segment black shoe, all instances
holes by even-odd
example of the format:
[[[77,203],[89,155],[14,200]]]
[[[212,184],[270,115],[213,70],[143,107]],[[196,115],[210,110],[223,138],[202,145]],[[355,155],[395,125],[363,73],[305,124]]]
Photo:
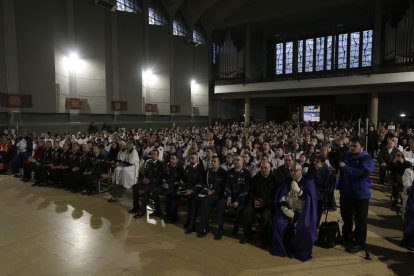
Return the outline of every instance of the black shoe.
[[[207,228],[203,228],[200,232],[199,231],[197,236],[200,238],[204,237],[209,233],[209,229]]]
[[[187,227],[184,233],[187,234],[191,234],[194,230],[195,227],[190,225],[190,226]]]
[[[30,185],[32,186],[36,186],[40,184],[37,182],[34,183]]]
[[[240,241],[239,239],[239,243],[242,244],[250,243],[252,239],[250,239],[252,238],[245,235]]]
[[[216,240],[220,240],[222,239],[223,231],[223,226],[219,226],[218,230],[215,235],[214,238]]]
[[[128,212],[128,213],[132,213],[135,214],[139,212],[139,209],[131,208],[133,209],[129,209]]]
[[[346,252],[351,253],[356,253],[364,249],[363,248],[360,244],[355,244],[355,243],[346,248]]]
[[[142,210],[140,210],[135,216],[134,214],[134,218],[140,218],[146,215],[146,211]]]
[[[260,246],[262,249],[266,249],[268,246],[267,242],[266,241],[262,241],[260,242]]]
[[[232,231],[233,235],[237,235],[239,231],[239,227],[240,226],[236,225],[234,226]]]
[[[88,193],[88,191],[86,190],[84,190],[80,193],[83,195],[87,195]]]

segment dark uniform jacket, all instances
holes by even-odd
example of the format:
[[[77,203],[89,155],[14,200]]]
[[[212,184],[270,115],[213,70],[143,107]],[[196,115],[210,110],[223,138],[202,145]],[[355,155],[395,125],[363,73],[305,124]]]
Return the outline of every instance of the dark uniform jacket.
[[[249,171],[245,169],[238,171],[234,168],[233,168],[228,171],[227,176],[225,188],[225,198],[231,198],[232,202],[236,201],[240,204],[246,204],[247,196],[249,192],[249,188],[251,180],[251,175]]]

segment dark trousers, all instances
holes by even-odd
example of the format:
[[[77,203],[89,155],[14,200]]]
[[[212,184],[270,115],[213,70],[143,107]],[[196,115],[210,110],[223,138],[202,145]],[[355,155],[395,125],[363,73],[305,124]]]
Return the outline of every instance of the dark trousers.
[[[206,196],[201,203],[201,211],[200,224],[201,228],[206,228],[208,227],[208,223],[210,208],[214,206],[218,206],[220,199],[219,195],[214,194],[210,196]],[[218,214],[217,218],[219,226],[223,226],[224,222],[224,210],[218,208]]]
[[[253,224],[258,216],[260,216],[259,223],[259,235],[262,242],[266,242],[269,236],[271,223],[272,219],[272,214],[270,209],[266,208],[256,208],[251,205],[247,205],[243,212],[244,235],[251,238],[252,234],[252,228]]]
[[[234,227],[238,227],[239,226],[242,219],[242,216],[245,205],[239,202],[239,206],[238,204],[237,208],[231,208],[229,212],[234,213],[235,217]],[[217,212],[224,214],[225,210],[227,207],[227,200],[226,198],[223,198],[219,201],[218,206],[219,211]]]
[[[132,186],[133,196],[133,210],[138,211],[141,209],[142,211],[146,211],[146,208],[148,204],[152,193],[154,189],[155,189],[159,186],[158,183],[151,183],[147,185],[145,185],[141,182]],[[139,198],[139,191],[143,189],[144,191],[143,198],[140,207]]]
[[[195,194],[194,191],[191,195],[187,196],[184,196],[188,198],[188,205],[187,218],[186,225],[189,226],[195,226],[197,213],[198,213],[199,205],[200,205],[199,202],[200,202],[197,198],[197,194]]]
[[[99,178],[99,174],[93,173],[89,174],[84,174],[80,175],[79,180],[80,186],[81,191],[94,192],[98,189],[95,188],[95,183],[98,179]]]
[[[176,219],[177,217],[177,199],[175,185],[170,183],[168,189],[166,189],[161,186],[156,187],[151,193],[151,197],[154,201],[154,203],[156,211],[161,212],[161,207],[160,196],[163,195],[165,196],[165,211],[168,219],[169,218]]]
[[[367,233],[367,222],[369,203],[369,199],[353,199],[351,195],[341,193],[340,198],[340,206],[341,216],[344,223],[342,229],[342,233],[344,240],[349,242],[354,241],[358,244],[362,245],[365,244]],[[356,228],[353,230],[354,223]]]
[[[384,184],[386,175],[387,167],[388,166],[380,166],[379,170],[379,174],[380,184]]]

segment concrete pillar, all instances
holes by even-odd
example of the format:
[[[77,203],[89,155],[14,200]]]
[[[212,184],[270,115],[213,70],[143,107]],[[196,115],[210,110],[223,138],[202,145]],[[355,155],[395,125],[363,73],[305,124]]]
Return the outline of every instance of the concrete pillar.
[[[383,33],[383,28],[382,7],[382,1],[378,0],[375,3],[374,27],[373,30],[373,66],[376,67],[380,65],[381,63],[382,54],[383,50],[382,51],[383,45],[382,41]]]
[[[250,126],[250,118],[251,114],[250,103],[250,98],[247,98],[246,96],[245,101],[245,113],[244,111],[245,115],[244,120],[245,126]]]
[[[250,79],[252,78],[251,71],[251,30],[250,25],[247,25],[245,29],[245,79]]]
[[[372,124],[376,127],[378,123],[378,94],[375,92],[374,91],[371,95],[370,113],[370,120]]]
[[[6,71],[7,91],[5,91],[9,94],[19,94],[19,75],[17,47],[16,20],[15,22],[15,8],[13,0],[3,0],[4,18],[4,25],[5,55]]]

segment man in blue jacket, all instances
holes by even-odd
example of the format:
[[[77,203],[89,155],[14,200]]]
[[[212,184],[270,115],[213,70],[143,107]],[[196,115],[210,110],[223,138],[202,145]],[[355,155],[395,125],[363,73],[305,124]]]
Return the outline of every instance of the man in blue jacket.
[[[370,186],[371,188],[370,175],[374,169],[374,162],[370,157],[367,151],[364,150],[365,145],[363,141],[357,138],[350,139],[350,151],[345,154],[342,161],[339,162],[340,172],[340,177],[338,185],[340,192],[340,204],[341,216],[343,220],[342,234],[343,240],[348,252],[355,253],[365,248],[365,244],[367,233],[367,220],[369,204],[369,199],[371,196]],[[355,228],[353,231],[353,225],[355,221]]]

